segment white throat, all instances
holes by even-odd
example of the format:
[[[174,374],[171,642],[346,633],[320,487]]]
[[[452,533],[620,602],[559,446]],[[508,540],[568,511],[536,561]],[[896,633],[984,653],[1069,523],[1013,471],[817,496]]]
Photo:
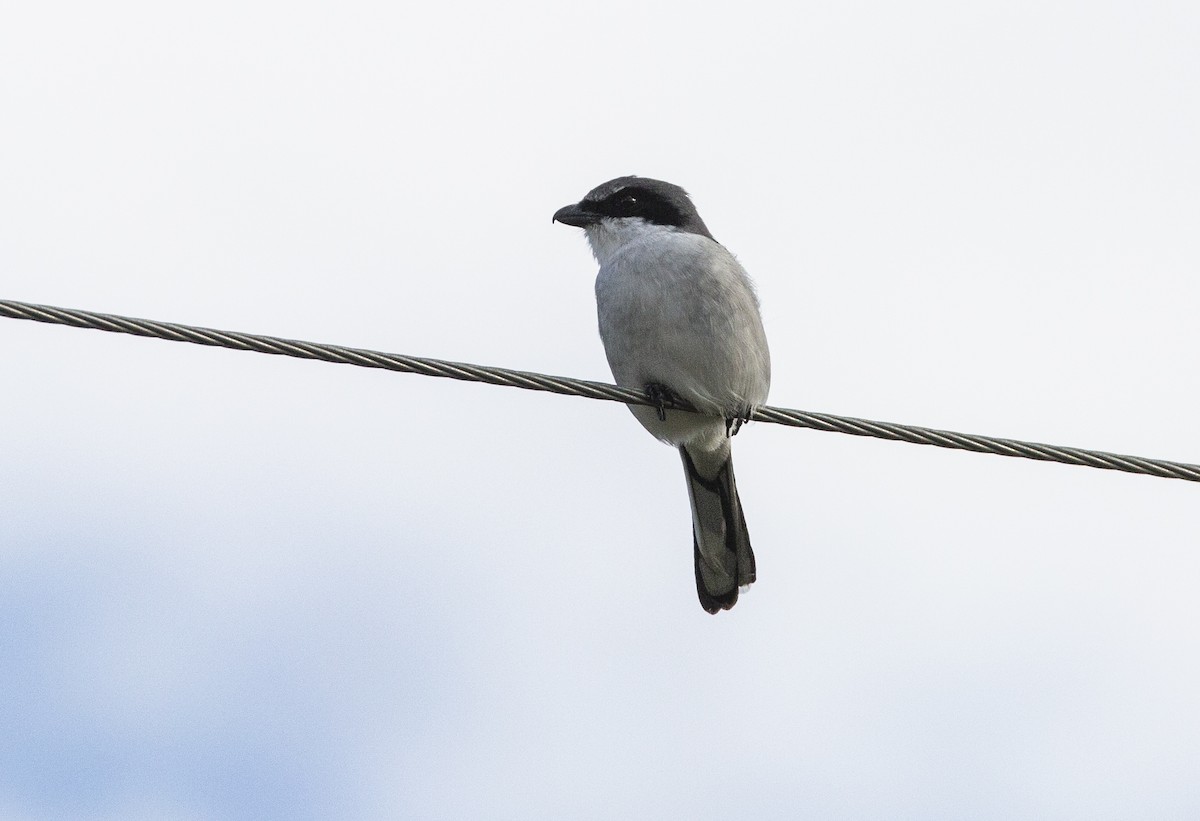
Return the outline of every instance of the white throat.
[[[640,217],[608,217],[595,224],[586,226],[585,232],[593,253],[599,265],[603,266],[626,245],[651,236],[678,232],[678,228],[648,222]]]

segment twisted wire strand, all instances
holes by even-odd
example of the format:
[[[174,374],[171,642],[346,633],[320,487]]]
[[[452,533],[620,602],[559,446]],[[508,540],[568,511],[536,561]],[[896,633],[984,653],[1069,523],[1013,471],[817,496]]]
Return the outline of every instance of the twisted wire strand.
[[[244,333],[0,299],[0,316],[233,349],[485,383],[630,404],[657,405],[645,393],[605,383],[529,372]],[[1200,465],[1029,442],[768,406],[755,410],[752,420],[803,428],[984,453],[1200,482]],[[682,410],[695,410],[683,402],[667,406]]]

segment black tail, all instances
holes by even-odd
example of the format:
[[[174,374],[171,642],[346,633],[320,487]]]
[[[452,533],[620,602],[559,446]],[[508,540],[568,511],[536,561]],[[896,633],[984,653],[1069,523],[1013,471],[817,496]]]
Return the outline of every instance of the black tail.
[[[729,440],[723,440],[723,446],[716,451],[689,450],[686,446],[679,448],[684,464],[692,510],[696,586],[701,605],[709,614],[731,608],[736,603],[740,587],[755,582],[755,561],[734,477]]]

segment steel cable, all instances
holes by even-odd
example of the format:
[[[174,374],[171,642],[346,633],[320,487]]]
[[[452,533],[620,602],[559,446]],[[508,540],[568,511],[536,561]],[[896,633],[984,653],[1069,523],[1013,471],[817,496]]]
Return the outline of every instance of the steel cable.
[[[633,404],[656,405],[645,393],[606,383],[493,367],[207,328],[0,299],[0,316],[234,349],[412,373]],[[1006,439],[768,406],[757,409],[751,418],[756,421],[961,450],[1083,466],[1200,482],[1200,465]],[[678,403],[668,407],[691,411],[687,404]]]

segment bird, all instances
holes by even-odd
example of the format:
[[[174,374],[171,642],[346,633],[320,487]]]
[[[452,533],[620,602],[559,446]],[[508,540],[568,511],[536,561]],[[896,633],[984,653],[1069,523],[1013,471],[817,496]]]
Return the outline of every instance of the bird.
[[[757,295],[749,276],[730,251],[714,239],[685,189],[671,183],[641,176],[619,176],[592,189],[579,202],[559,208],[551,221],[582,228],[599,267],[595,285],[599,332],[614,379],[622,387],[644,391],[654,404],[627,406],[649,433],[678,449],[684,466],[691,509],[696,589],[701,606],[711,615],[734,607],[740,591],[756,580],[755,560],[735,480],[731,456],[731,438],[767,399],[770,382],[770,356]],[[678,409],[680,404],[692,406],[696,412]]]

